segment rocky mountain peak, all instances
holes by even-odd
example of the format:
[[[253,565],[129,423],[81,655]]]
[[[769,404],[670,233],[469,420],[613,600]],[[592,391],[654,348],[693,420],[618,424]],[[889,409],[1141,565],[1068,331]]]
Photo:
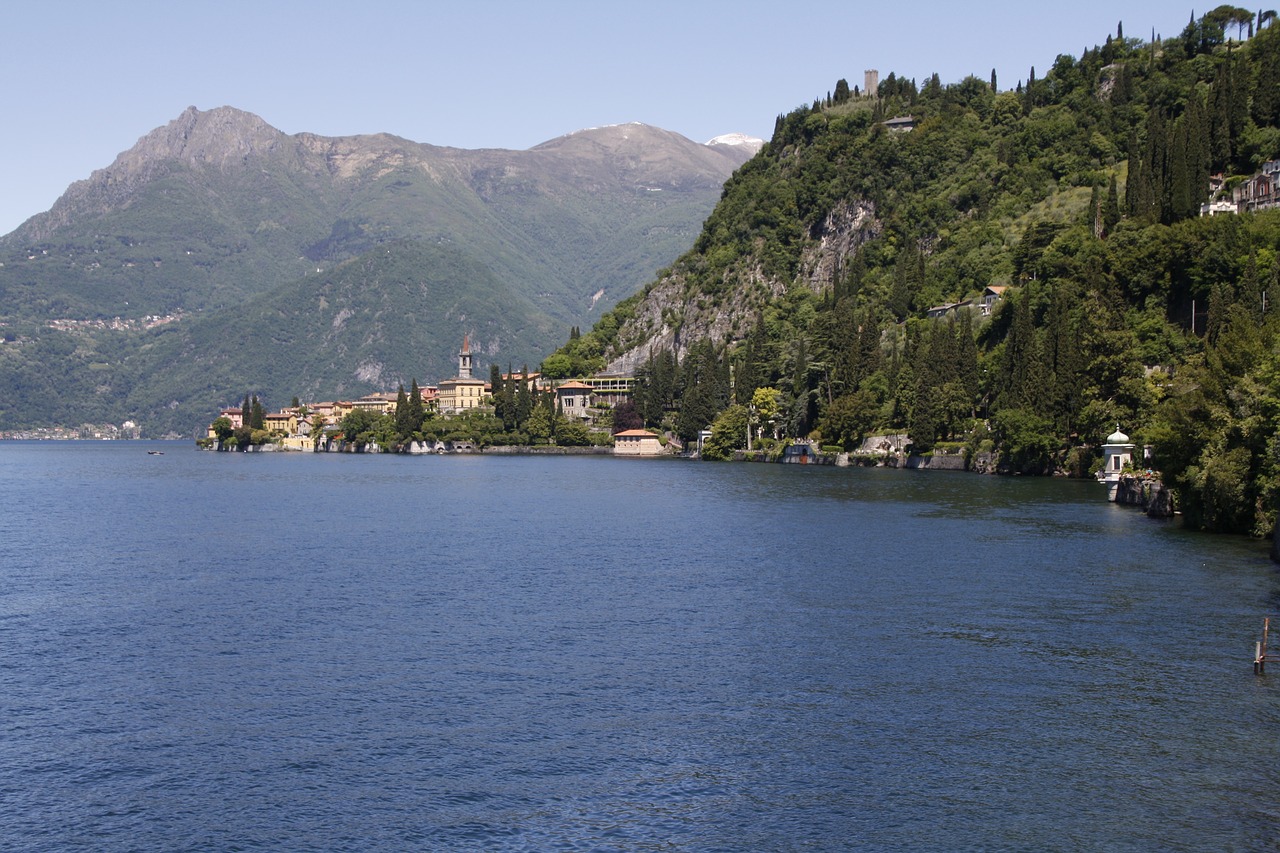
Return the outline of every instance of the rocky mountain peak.
[[[188,163],[221,164],[231,160],[240,161],[256,152],[266,151],[278,145],[287,136],[254,114],[226,106],[203,112],[192,105],[174,120],[142,137],[135,146],[119,155],[111,169],[133,170],[149,162],[161,160],[180,160]]]
[[[131,148],[119,154],[110,166],[94,171],[89,178],[73,183],[48,212],[32,217],[12,234],[20,239],[38,242],[79,217],[91,213],[100,213],[127,205],[134,191],[172,167],[174,162],[226,171],[241,167],[251,156],[265,154],[289,138],[252,113],[225,106],[204,112],[191,106],[171,122],[146,134]]]

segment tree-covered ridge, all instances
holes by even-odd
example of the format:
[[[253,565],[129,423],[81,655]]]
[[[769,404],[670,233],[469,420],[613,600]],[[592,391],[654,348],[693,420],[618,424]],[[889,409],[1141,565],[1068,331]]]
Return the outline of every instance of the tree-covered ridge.
[[[1260,530],[1273,518],[1270,400],[1277,342],[1264,294],[1277,295],[1280,212],[1200,218],[1212,184],[1222,194],[1280,153],[1280,38],[1271,17],[1220,6],[1168,40],[1125,38],[1120,31],[1076,58],[1065,54],[1009,91],[974,76],[947,86],[934,75],[922,85],[889,74],[872,97],[837,83],[836,94],[779,117],[771,142],[730,180],[695,246],[644,290],[550,359],[562,371],[635,366],[645,420],[689,432],[746,408],[760,386],[780,391],[780,432],[850,447],[873,431],[908,431],[918,452],[949,441],[997,451],[1004,470],[1038,472],[1060,467],[1087,474],[1096,444],[1120,422],[1140,441],[1156,443],[1157,461],[1179,491],[1190,522],[1214,529]],[[954,304],[985,293],[995,301],[991,316]],[[912,116],[914,130],[893,131],[884,119]]]

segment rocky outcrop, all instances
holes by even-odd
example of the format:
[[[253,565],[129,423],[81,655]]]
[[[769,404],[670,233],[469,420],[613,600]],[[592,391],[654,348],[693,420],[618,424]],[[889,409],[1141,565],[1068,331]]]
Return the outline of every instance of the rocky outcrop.
[[[1149,517],[1158,518],[1174,516],[1174,505],[1172,491],[1157,478],[1145,475],[1124,474],[1120,478],[1116,494],[1116,503],[1140,507]]]
[[[767,304],[781,298],[793,283],[819,293],[830,289],[845,273],[847,263],[864,243],[880,235],[881,223],[876,219],[874,203],[861,199],[850,199],[840,202],[810,229],[794,283],[769,277],[758,264],[730,267],[711,294],[693,288],[686,268],[676,267],[646,289],[645,295],[620,331],[606,371],[613,373],[630,373],[647,361],[651,353],[668,349],[682,359],[691,344],[709,339],[717,343],[736,343],[744,339]]]
[[[880,236],[880,224],[875,217],[875,205],[864,200],[843,201],[830,211],[824,219],[810,231],[812,242],[802,253],[799,277],[815,292],[821,292],[833,286],[845,273],[845,264],[865,242]]]

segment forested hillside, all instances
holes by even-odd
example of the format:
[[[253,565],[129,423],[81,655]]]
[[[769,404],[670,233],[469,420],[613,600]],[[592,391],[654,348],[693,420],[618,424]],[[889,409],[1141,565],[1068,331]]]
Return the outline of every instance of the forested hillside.
[[[761,430],[851,448],[870,432],[908,431],[918,453],[946,443],[996,451],[1005,472],[1089,474],[1102,439],[1119,424],[1139,443],[1154,444],[1157,465],[1177,491],[1188,524],[1206,529],[1263,532],[1275,517],[1280,324],[1270,303],[1279,295],[1280,210],[1200,217],[1200,205],[1231,190],[1280,154],[1280,38],[1273,15],[1223,6],[1191,22],[1177,38],[1128,38],[1122,27],[1079,57],[1065,55],[1012,87],[976,77],[944,85],[936,75],[920,83],[890,74],[869,94],[838,81],[832,93],[778,119],[772,140],[730,180],[694,248],[645,288],[544,362],[544,372],[568,375],[607,367],[637,371],[638,406],[648,423],[691,435],[714,422],[711,455],[723,455],[745,441],[748,419],[765,420],[760,405],[776,395],[780,410]],[[915,129],[901,130],[884,120],[912,117]]]

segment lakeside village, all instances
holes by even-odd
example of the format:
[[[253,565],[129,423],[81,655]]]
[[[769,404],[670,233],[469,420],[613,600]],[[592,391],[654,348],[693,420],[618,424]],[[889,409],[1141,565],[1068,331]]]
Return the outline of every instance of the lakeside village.
[[[599,376],[555,383],[535,372],[500,374],[495,366],[488,381],[473,376],[469,337],[465,337],[458,355],[458,375],[433,386],[419,387],[415,380],[409,392],[377,393],[352,401],[295,402],[277,412],[264,412],[257,398],[246,398],[243,407],[223,409],[197,444],[204,449],[250,451],[455,453],[510,452],[607,453],[650,457],[685,453],[678,437],[645,430],[631,403],[635,380],[629,376]]]
[[[455,453],[496,452],[610,453],[620,456],[649,457],[680,455],[697,458],[714,435],[710,426],[700,432],[696,446],[685,448],[677,435],[646,430],[633,404],[634,376],[600,375],[555,383],[535,372],[501,374],[493,365],[489,382],[473,376],[469,337],[465,336],[458,357],[458,375],[434,385],[371,395],[352,401],[299,402],[277,412],[265,413],[256,397],[246,397],[243,407],[223,409],[197,444],[206,450],[246,451]],[[796,464],[867,465],[956,470],[991,470],[992,459],[967,459],[961,454],[910,455],[907,434],[868,436],[853,453],[813,446],[806,438],[774,443],[772,452],[751,451],[753,424],[746,424],[748,452],[732,454],[735,458]],[[1097,479],[1106,486],[1109,501],[1141,506],[1151,516],[1173,515],[1172,497],[1154,472],[1137,468],[1137,448],[1118,427],[1105,441]],[[760,438],[765,439],[765,423],[756,423]],[[777,400],[761,400],[756,404],[764,409]],[[504,445],[485,440],[487,436],[507,440]],[[1145,447],[1142,462],[1149,460],[1151,448]]]

